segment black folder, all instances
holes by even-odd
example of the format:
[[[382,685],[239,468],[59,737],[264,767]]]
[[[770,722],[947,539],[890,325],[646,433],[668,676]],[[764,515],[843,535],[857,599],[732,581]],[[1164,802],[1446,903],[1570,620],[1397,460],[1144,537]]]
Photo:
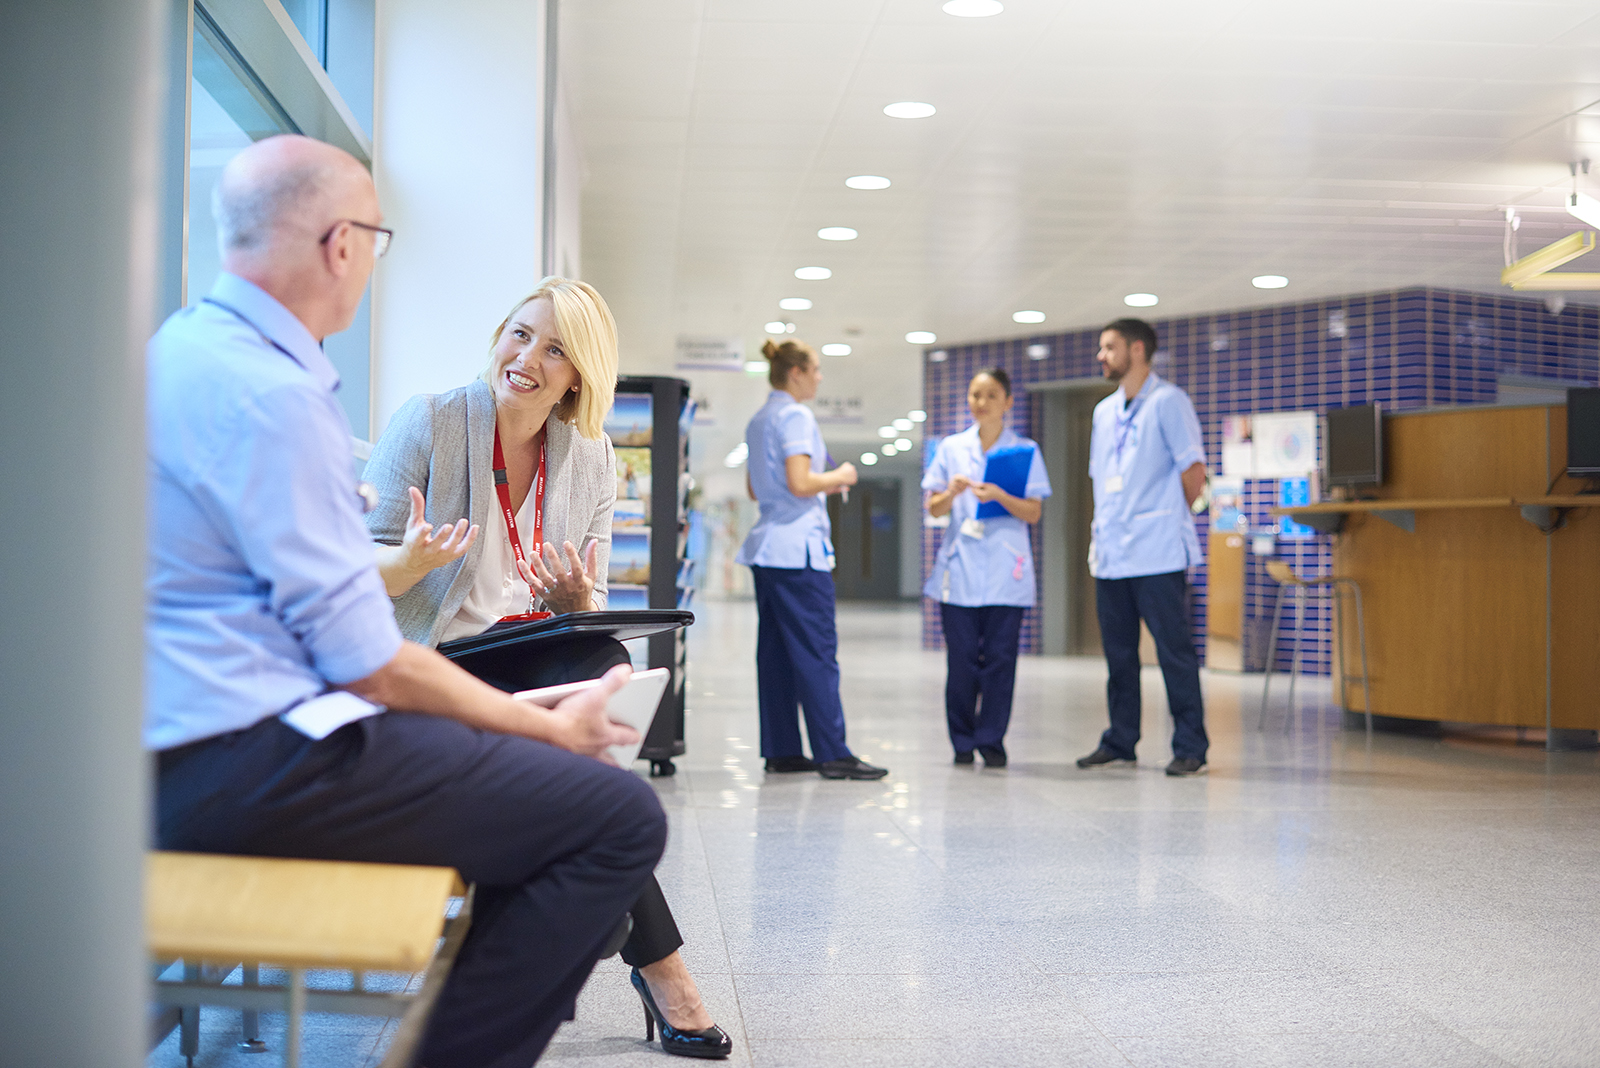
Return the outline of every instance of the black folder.
[[[480,634],[439,644],[438,651],[453,660],[491,651],[518,647],[530,652],[542,644],[588,635],[604,635],[623,641],[669,632],[694,624],[695,618],[693,611],[678,609],[645,609],[639,610],[582,612],[558,615],[543,620],[495,624]]]

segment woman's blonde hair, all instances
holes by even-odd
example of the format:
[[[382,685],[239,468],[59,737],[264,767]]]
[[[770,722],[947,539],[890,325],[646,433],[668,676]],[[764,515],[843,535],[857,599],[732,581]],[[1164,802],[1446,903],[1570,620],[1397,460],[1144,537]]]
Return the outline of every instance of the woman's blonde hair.
[[[774,389],[784,390],[788,389],[788,374],[794,368],[805,368],[816,356],[816,351],[803,342],[791,339],[778,343],[770,339],[763,344],[762,353],[769,363],[769,382]]]
[[[566,394],[556,405],[553,412],[561,420],[575,425],[582,437],[597,441],[602,435],[604,419],[613,404],[618,372],[617,332],[614,319],[602,295],[585,282],[552,276],[542,279],[531,294],[514,304],[491,337],[490,363],[479,378],[494,389],[495,361],[494,351],[513,316],[531,300],[549,298],[567,358],[579,374],[579,392]]]

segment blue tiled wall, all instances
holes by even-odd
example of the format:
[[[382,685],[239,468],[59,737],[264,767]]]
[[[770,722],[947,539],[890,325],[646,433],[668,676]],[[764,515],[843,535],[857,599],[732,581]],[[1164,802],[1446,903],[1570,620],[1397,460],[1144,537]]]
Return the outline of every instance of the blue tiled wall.
[[[1151,319],[1162,341],[1157,371],[1190,394],[1201,421],[1210,469],[1219,471],[1224,416],[1380,402],[1390,410],[1494,401],[1500,376],[1509,373],[1548,379],[1600,381],[1600,308],[1573,305],[1552,316],[1541,299],[1415,288],[1178,319]],[[1024,402],[1026,384],[1098,375],[1098,327],[1065,333],[945,348],[943,362],[924,354],[925,439],[930,444],[967,426],[966,386],[977,369],[998,365],[1010,372],[1019,401],[1011,414],[1016,432],[1032,437],[1037,406]],[[1246,571],[1246,666],[1261,669],[1276,587],[1266,575],[1263,560],[1251,557]],[[1314,599],[1300,632],[1303,669],[1327,674],[1331,652],[1331,613],[1323,599]],[[1277,555],[1305,574],[1321,574],[1332,566],[1327,538],[1279,542]],[[1266,479],[1247,482],[1245,508],[1253,531],[1267,528],[1277,483]],[[1195,589],[1194,626],[1197,643],[1203,650],[1207,574],[1203,565],[1190,576]],[[936,603],[924,599],[923,645],[939,649],[941,640]],[[1040,651],[1038,608],[1027,613],[1021,638],[1024,652]],[[1287,614],[1276,666],[1287,671],[1295,619]],[[923,570],[926,576],[943,531],[924,529]],[[1052,354],[1041,361],[1028,358],[1028,345],[1046,343]],[[1209,515],[1197,522],[1202,546],[1208,537]]]

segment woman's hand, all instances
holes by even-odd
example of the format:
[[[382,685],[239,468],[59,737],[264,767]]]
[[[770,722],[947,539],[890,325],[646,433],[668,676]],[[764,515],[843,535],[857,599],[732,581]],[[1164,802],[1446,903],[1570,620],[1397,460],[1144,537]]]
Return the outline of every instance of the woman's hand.
[[[952,498],[965,490],[973,487],[978,484],[966,475],[958,473],[952,476],[945,492]]]
[[[829,475],[838,481],[829,489],[828,493],[841,493],[858,482],[858,475],[856,467],[848,461],[835,468]]]
[[[468,551],[479,533],[478,525],[469,525],[466,518],[436,529],[425,520],[425,500],[419,488],[410,487],[410,511],[402,543],[398,546],[379,546],[377,563],[387,591],[392,598],[405,593],[430,571],[455,561]]]
[[[594,610],[592,597],[597,560],[597,541],[590,541],[585,555],[581,558],[576,548],[569,540],[562,544],[570,567],[563,563],[561,556],[550,542],[545,543],[540,551],[536,551],[526,564],[519,564],[522,577],[551,610],[560,613]]]
[[[969,482],[968,487],[981,502],[1002,501],[1010,495],[997,485],[984,482]],[[963,478],[963,476],[956,476],[956,478]]]

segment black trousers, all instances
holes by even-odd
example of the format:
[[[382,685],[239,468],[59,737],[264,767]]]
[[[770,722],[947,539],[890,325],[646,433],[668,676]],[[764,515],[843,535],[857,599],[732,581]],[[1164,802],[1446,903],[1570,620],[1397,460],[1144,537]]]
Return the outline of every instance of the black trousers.
[[[466,670],[507,693],[598,677],[614,666],[630,662],[626,647],[609,637],[583,637],[556,643],[541,643],[536,656],[513,648],[480,653],[457,661]],[[657,880],[652,873],[632,908],[633,930],[620,955],[632,967],[643,967],[661,960],[680,949],[684,941]]]
[[[527,1068],[539,1057],[562,1020],[572,1018],[578,994],[607,938],[649,880],[666,842],[666,819],[652,788],[632,773],[531,740],[479,731],[442,717],[391,711],[346,726],[317,742],[272,718],[243,730],[158,753],[157,840],[162,849],[257,855],[452,866],[477,887],[473,922],[424,1039],[419,1062],[434,1068]]]
[[[1011,714],[1021,626],[1025,608],[1007,605],[961,606],[940,602],[940,609],[947,654],[947,679],[945,693],[948,732],[955,751],[969,753],[975,748],[1002,746]]]
[[[1141,730],[1142,707],[1139,649],[1139,623],[1142,618],[1152,633],[1174,723],[1172,746],[1174,757],[1206,759],[1209,744],[1204,722],[1204,710],[1197,656],[1190,627],[1189,595],[1185,571],[1110,580],[1096,579],[1097,612],[1108,669],[1107,695],[1110,723],[1099,744],[1123,759],[1133,759]]]

